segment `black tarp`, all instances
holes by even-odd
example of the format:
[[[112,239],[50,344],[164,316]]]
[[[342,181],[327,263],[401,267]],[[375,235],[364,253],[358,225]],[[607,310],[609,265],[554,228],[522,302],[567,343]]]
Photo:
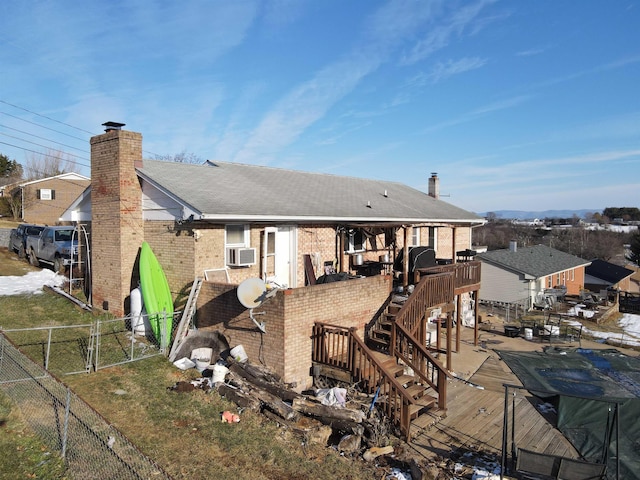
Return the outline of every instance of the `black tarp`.
[[[503,351],[497,352],[530,392],[542,396],[557,396],[558,416],[558,428],[571,442],[584,459],[591,462],[607,461],[607,478],[633,479],[640,480],[640,358],[628,356],[614,349],[593,350],[589,349],[548,347],[541,352],[521,352]],[[617,474],[616,450],[618,451],[620,468]],[[619,423],[620,431],[615,428]]]

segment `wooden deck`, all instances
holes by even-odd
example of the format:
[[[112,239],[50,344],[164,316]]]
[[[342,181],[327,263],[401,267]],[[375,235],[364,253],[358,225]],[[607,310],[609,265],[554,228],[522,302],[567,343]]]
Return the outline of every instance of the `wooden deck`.
[[[451,457],[468,451],[478,454],[487,454],[500,459],[502,448],[504,408],[504,384],[521,385],[517,378],[495,352],[488,350],[476,349],[474,353],[486,352],[487,357],[477,371],[468,380],[474,384],[481,385],[485,389],[478,389],[458,379],[450,379],[448,387],[449,396],[447,412],[433,411],[418,418],[412,426],[413,438],[410,446],[420,455],[432,460],[438,457]],[[509,395],[509,422],[511,422],[512,401],[515,405],[515,446],[537,452],[557,455],[572,458],[578,458],[578,454],[568,440],[553,426],[555,419],[547,414],[543,415],[536,407],[541,401],[524,390],[517,390],[515,396]],[[511,429],[507,435],[511,441]]]

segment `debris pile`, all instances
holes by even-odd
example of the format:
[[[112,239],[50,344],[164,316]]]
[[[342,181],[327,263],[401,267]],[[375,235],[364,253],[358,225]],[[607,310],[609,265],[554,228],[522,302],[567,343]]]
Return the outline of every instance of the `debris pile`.
[[[397,475],[386,478],[423,478],[414,476],[419,469],[415,464],[413,477],[410,471],[410,461],[403,461],[397,458],[397,446],[400,442],[396,439],[393,425],[376,409],[372,408],[378,397],[360,391],[354,386],[345,388],[339,387],[315,389],[297,393],[292,386],[283,382],[280,377],[267,368],[250,363],[240,345],[230,349],[224,349],[215,360],[215,348],[209,360],[216,363],[203,366],[201,359],[184,352],[188,355],[175,361],[173,365],[182,370],[194,368],[201,372],[201,377],[191,381],[178,381],[167,389],[177,392],[191,392],[197,390],[216,391],[223,397],[237,405],[239,414],[229,411],[221,412],[221,421],[232,424],[240,423],[243,410],[260,413],[302,439],[305,444],[318,444],[332,447],[342,455],[360,459],[380,465],[390,475],[395,468]],[[202,345],[194,346],[198,353],[202,353]]]

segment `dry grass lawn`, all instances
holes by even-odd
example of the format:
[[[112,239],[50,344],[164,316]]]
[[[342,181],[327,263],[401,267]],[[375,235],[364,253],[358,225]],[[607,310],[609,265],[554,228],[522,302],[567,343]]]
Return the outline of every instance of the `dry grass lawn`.
[[[76,393],[125,435],[140,449],[176,479],[209,478],[237,480],[334,478],[345,479],[385,478],[385,471],[363,461],[342,456],[332,447],[321,445],[312,445],[262,415],[239,409],[214,391],[207,393],[200,391],[180,393],[168,389],[178,381],[191,379],[198,374],[195,370],[183,372],[172,365],[166,358],[158,356],[148,359],[88,374],[66,375],[61,378]],[[45,292],[41,295],[0,297],[0,309],[3,313],[2,324],[3,328],[90,322],[93,316],[54,294]],[[0,275],[20,275],[34,269],[4,247],[0,247]],[[11,416],[11,425],[17,425],[13,430],[22,432],[19,437],[6,437],[11,445],[19,445],[19,438],[29,434],[27,428],[20,422],[14,407],[0,410],[0,427]],[[241,422],[234,424],[221,423],[220,413],[227,409],[240,414]],[[37,478],[59,478],[59,465],[54,462],[50,464],[50,473],[40,471]],[[21,457],[15,457],[26,472],[36,467]],[[0,478],[12,478],[0,465]],[[29,442],[37,443],[37,438],[29,436]]]

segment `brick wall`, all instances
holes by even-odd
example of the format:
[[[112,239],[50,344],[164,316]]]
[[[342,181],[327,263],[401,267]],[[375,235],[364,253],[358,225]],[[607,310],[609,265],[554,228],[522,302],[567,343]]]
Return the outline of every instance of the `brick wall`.
[[[125,302],[134,283],[133,272],[139,248],[144,238],[144,231],[142,222],[141,191],[133,163],[142,159],[142,137],[139,133],[114,130],[91,138],[92,216],[92,287],[93,305],[98,308],[103,308],[118,316],[125,315]]]
[[[68,179],[52,178],[52,179],[25,186],[23,190],[23,220],[28,223],[52,225],[58,224],[60,217],[71,204],[71,203],[77,199],[90,183],[90,181],[81,179],[73,180]],[[55,191],[55,198],[51,200],[37,199],[37,191],[40,189],[50,189]]]
[[[340,282],[283,290],[254,311],[266,313],[254,316],[258,322],[265,321],[267,334],[261,335],[251,320],[247,309],[242,306],[237,298],[235,285],[204,282],[198,301],[197,318],[197,328],[209,328],[221,331],[229,340],[231,346],[242,344],[252,362],[264,364],[272,368],[288,382],[296,383],[298,389],[308,388],[313,380],[310,376],[312,347],[311,338],[313,323],[321,322],[348,327],[356,327],[362,335],[365,327],[388,297],[391,289],[391,277],[381,275]]]

